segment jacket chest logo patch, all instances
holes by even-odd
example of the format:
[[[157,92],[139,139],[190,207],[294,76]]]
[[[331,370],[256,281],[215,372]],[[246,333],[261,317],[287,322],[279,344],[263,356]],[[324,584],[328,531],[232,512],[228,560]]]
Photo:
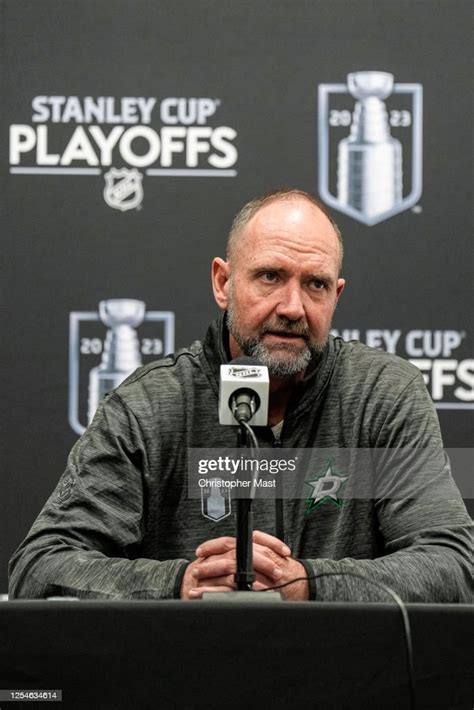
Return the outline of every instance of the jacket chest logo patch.
[[[201,488],[201,511],[203,516],[208,519],[217,522],[227,517],[231,514],[231,498],[230,489],[225,489],[217,487],[211,487],[205,489]]]
[[[320,506],[330,502],[339,508],[343,505],[343,501],[340,497],[341,490],[349,476],[344,476],[336,470],[331,461],[328,461],[322,471],[313,477],[308,479],[305,483],[310,492],[305,501],[306,505],[305,514],[307,515]]]

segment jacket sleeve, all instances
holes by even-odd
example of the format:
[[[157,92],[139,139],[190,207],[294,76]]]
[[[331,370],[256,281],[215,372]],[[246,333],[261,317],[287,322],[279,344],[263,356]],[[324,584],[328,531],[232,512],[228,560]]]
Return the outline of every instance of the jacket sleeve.
[[[115,392],[101,403],[92,423],[70,453],[66,469],[25,539],[12,557],[9,568],[9,592],[12,598],[41,598],[51,596],[73,596],[98,599],[154,599],[179,597],[180,582],[188,561],[178,559],[163,561],[140,558],[138,554],[144,530],[144,504],[146,489],[147,456],[140,427],[133,413]]]
[[[418,373],[383,415],[382,423],[377,426],[373,437],[374,485],[374,504],[380,532],[384,542],[385,554],[377,559],[318,559],[302,560],[308,575],[325,575],[310,581],[310,597],[317,600],[390,601],[388,594],[369,581],[386,584],[406,602],[473,602],[473,525],[458,489],[451,475],[450,464],[443,447],[437,416],[421,375]],[[366,577],[368,581],[350,575],[350,573]]]

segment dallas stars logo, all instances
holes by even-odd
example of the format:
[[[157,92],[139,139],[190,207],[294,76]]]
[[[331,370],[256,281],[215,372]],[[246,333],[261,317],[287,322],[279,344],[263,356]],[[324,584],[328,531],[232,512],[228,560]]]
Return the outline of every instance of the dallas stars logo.
[[[318,507],[330,501],[338,507],[342,506],[343,502],[338,495],[340,490],[348,478],[348,476],[341,476],[333,467],[331,461],[328,461],[322,472],[306,482],[306,485],[310,488],[311,492],[306,501],[306,507],[305,514],[308,514]]]

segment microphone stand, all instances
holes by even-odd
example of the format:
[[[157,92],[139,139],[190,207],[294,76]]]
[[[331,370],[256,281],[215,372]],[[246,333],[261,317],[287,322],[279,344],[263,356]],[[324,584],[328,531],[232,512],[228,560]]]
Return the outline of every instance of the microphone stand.
[[[237,498],[236,523],[236,570],[235,579],[237,591],[252,592],[252,585],[255,580],[255,575],[253,571],[253,522],[252,499],[251,494],[246,498]],[[249,448],[249,435],[244,425],[240,424],[237,434],[237,448]]]
[[[248,498],[237,498],[236,521],[236,572],[234,579],[236,583],[237,591],[231,592],[205,592],[202,597],[203,601],[222,602],[243,602],[270,603],[282,601],[280,591],[268,591],[264,593],[253,591],[252,585],[255,580],[255,574],[253,570],[253,518],[252,505],[254,494],[254,489],[252,485]],[[240,423],[237,433],[237,448],[242,449],[250,448],[249,434],[244,424]]]

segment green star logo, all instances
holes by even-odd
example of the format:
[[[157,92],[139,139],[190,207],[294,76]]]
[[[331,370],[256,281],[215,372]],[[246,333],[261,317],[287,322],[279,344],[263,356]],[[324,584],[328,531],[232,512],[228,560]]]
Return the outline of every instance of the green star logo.
[[[320,506],[330,501],[340,509],[344,501],[339,498],[339,493],[349,476],[344,476],[337,472],[330,460],[326,464],[321,473],[310,479],[305,482],[310,489],[310,493],[306,500],[306,507],[305,514],[307,515]]]

